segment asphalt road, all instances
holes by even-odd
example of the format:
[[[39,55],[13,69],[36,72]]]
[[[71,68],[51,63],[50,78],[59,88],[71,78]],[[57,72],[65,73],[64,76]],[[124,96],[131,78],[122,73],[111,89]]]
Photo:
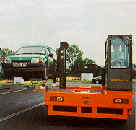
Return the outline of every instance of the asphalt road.
[[[17,86],[19,87],[16,86],[17,89],[12,89],[14,90],[9,93],[5,94],[0,94],[0,130],[122,130],[134,130],[135,128],[135,111],[134,113],[135,108],[134,105],[136,100],[136,96],[134,94],[133,99],[133,113],[132,118],[131,118],[125,123],[119,120],[105,119],[90,119],[67,117],[58,117],[54,116],[48,117],[47,114],[47,108],[42,104],[44,101],[44,94],[42,93],[34,93],[32,92],[32,88],[24,89],[23,87]],[[133,88],[136,87],[136,84],[133,84]],[[82,86],[85,86],[89,84],[87,84],[82,84]],[[21,89],[23,91],[18,91]],[[6,90],[3,92],[2,93],[6,92]],[[77,85],[79,84],[75,84],[73,85]],[[136,92],[136,88],[135,90],[135,94]]]

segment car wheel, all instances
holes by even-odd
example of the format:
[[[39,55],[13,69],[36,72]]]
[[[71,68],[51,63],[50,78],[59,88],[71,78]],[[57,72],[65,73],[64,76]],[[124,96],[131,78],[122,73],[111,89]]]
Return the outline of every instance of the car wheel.
[[[29,78],[27,77],[23,77],[24,81],[29,81]]]
[[[92,83],[95,84],[97,82],[93,79],[92,78]]]
[[[2,78],[7,78],[5,73],[4,69],[1,70]]]

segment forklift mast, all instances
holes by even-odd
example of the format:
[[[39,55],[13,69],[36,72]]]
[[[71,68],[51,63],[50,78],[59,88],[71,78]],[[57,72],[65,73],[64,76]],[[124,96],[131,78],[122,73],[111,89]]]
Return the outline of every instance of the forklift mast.
[[[59,47],[58,52],[57,56],[58,54],[57,58],[58,72],[59,72],[58,75],[60,80],[60,84],[59,87],[65,89],[66,87],[66,51],[69,46],[70,45],[66,42],[61,42],[60,45],[60,49]]]
[[[110,90],[121,91],[131,91],[132,89],[132,35],[108,35],[108,37],[105,43],[105,85],[106,89]]]

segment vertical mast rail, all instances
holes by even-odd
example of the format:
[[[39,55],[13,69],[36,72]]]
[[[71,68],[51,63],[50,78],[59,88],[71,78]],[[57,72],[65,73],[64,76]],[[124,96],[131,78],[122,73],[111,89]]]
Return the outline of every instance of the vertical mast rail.
[[[66,87],[66,51],[69,45],[67,42],[61,42],[60,45],[60,47],[58,51],[58,58],[57,59],[58,63],[57,61],[58,66],[58,70],[59,74],[58,73],[60,80],[60,88],[61,88],[65,89]]]

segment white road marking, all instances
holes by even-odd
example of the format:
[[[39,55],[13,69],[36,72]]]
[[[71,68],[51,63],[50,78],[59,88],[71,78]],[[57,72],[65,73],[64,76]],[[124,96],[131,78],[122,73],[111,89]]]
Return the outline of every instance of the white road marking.
[[[14,91],[12,92],[20,92],[26,90],[28,88],[23,88],[25,89],[22,89]]]
[[[9,91],[1,93],[0,94],[1,95],[5,95],[11,93],[15,93],[20,92],[26,90],[27,90],[27,88],[23,88],[23,89],[13,91]]]
[[[44,102],[39,104],[38,104],[25,109],[16,113],[14,113],[2,118],[0,118],[0,122],[2,122],[10,119],[23,113],[33,109],[34,108],[38,107],[45,104]]]
[[[8,91],[6,92],[0,93],[0,95],[5,95],[10,93],[12,92]]]

